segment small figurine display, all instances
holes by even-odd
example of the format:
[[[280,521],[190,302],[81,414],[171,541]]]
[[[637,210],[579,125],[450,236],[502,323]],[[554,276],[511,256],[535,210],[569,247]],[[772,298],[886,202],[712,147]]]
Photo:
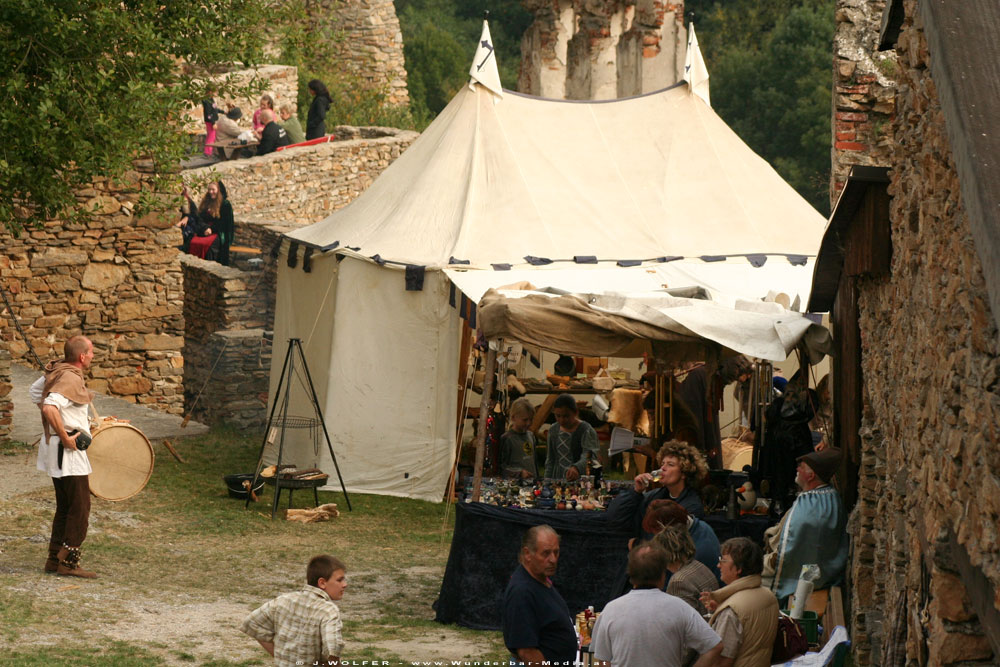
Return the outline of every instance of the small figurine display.
[[[482,478],[480,501],[487,504],[503,507],[534,509],[585,511],[598,511],[606,509],[610,500],[622,490],[631,487],[631,482],[612,480],[595,481],[593,475],[585,475],[573,482],[555,479],[545,479],[540,481],[490,478]],[[473,491],[471,478],[468,478],[465,487],[465,502],[471,502]]]

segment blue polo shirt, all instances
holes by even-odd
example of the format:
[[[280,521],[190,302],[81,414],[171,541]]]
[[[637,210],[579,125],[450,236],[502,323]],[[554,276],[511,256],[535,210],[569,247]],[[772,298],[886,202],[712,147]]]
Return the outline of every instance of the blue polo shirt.
[[[504,595],[502,615],[502,626],[505,645],[515,656],[518,649],[537,647],[550,664],[573,665],[577,652],[577,638],[570,612],[565,602],[554,586],[546,586],[531,576],[520,564],[511,577]]]

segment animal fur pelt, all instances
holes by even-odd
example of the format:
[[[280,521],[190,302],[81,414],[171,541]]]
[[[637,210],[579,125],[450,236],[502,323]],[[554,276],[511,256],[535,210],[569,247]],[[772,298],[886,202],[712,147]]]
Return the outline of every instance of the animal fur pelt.
[[[650,431],[648,413],[643,407],[643,394],[641,390],[617,388],[612,391],[610,409],[607,421],[626,429],[631,430],[635,435],[648,436]]]
[[[328,503],[313,509],[292,509],[286,510],[285,516],[286,520],[304,523],[311,523],[329,520],[340,515],[336,503]]]

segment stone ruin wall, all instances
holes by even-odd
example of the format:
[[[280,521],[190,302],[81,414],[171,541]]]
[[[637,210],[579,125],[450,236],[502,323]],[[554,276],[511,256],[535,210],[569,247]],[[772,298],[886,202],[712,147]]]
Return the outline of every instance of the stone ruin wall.
[[[928,67],[931,60],[914,0],[905,1],[907,19],[898,44],[899,85],[892,131],[891,229],[893,253],[890,277],[859,282],[859,311],[863,353],[864,401],[860,498],[851,520],[853,551],[850,573],[853,611],[849,620],[857,665],[908,664],[997,664],[976,616],[949,540],[954,540],[991,585],[995,609],[1000,610],[1000,459],[998,424],[1000,420],[1000,348],[980,263],[963,208],[943,115]]]
[[[7,230],[0,231],[0,281],[11,296],[14,313],[43,363],[61,357],[63,344],[69,336],[82,333],[91,339],[96,347],[87,385],[97,391],[179,415],[182,410],[183,339],[182,286],[178,260],[179,232],[172,227],[172,216],[150,215],[139,217],[132,213],[138,200],[137,188],[144,176],[134,171],[127,186],[117,186],[101,178],[77,193],[78,204],[96,211],[88,225],[51,220],[14,238]],[[15,361],[32,366],[27,347],[7,313],[0,317],[0,336]]]
[[[420,135],[415,132],[390,128],[335,126],[331,132],[339,140],[321,144],[292,148],[262,156],[221,162],[206,167],[185,171],[184,178],[189,184],[218,178],[224,182],[237,219],[287,223],[299,226],[318,221],[352,201]],[[237,235],[235,244],[245,245]]]
[[[403,49],[403,37],[392,0],[314,0],[307,5],[313,21],[321,24],[326,23],[333,33],[336,57],[352,77],[367,87],[384,92],[386,102],[392,105],[409,105],[409,99]],[[336,95],[338,91],[331,89],[331,93]]]
[[[833,147],[831,151],[832,166],[830,186],[831,208],[835,205],[852,165],[889,166],[892,152],[891,122],[895,111],[896,76],[898,69],[895,51],[878,51],[878,41],[885,0],[837,0],[836,29],[834,37],[833,98]]]
[[[210,424],[224,421],[243,429],[262,428],[265,423],[271,350],[271,341],[264,331],[268,313],[267,295],[260,290],[261,271],[249,272],[183,254],[180,260],[184,275],[185,297],[184,389],[185,407],[197,420]]]
[[[346,139],[243,160],[236,160],[186,172],[185,177],[195,182],[220,177],[227,185],[236,218],[235,243],[260,250],[252,266],[240,260],[247,269],[227,267],[183,254],[185,342],[184,392],[185,408],[206,424],[224,421],[244,429],[259,429],[265,425],[278,262],[270,255],[284,232],[318,221],[352,201],[418,137],[418,133],[387,128],[358,128],[338,126],[333,133]]]
[[[11,367],[10,353],[3,346],[3,341],[0,341],[0,444],[9,441],[12,427],[13,413],[13,405],[11,393],[13,388],[11,378]]]
[[[524,0],[524,6],[536,17],[522,37],[522,59],[518,87],[521,92],[548,98],[594,100],[620,98],[655,91],[672,85],[682,79],[687,37],[683,3],[658,0]]]

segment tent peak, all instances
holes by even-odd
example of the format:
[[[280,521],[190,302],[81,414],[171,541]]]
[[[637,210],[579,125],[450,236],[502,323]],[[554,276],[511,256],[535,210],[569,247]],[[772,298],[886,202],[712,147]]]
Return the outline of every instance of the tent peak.
[[[498,99],[502,99],[503,94],[493,41],[491,37],[487,18],[488,10],[484,16],[482,33],[469,71],[470,78],[469,87],[474,90],[475,83],[478,83],[487,89]]]

